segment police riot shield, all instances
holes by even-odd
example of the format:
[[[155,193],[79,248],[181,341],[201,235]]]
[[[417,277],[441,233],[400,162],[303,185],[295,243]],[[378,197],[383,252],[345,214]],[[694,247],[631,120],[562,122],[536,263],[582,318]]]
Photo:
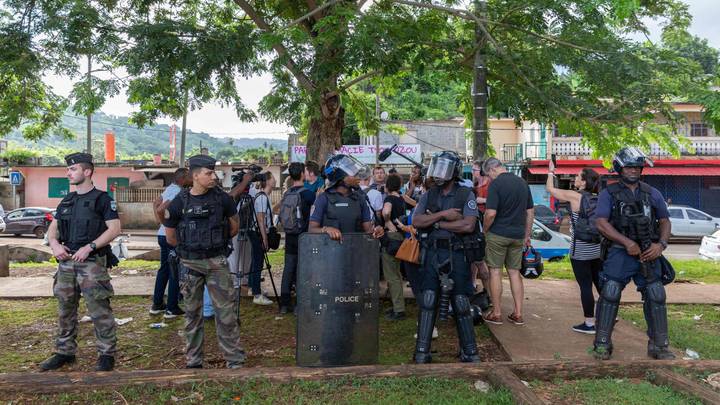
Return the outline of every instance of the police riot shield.
[[[380,254],[378,241],[366,234],[353,233],[344,234],[342,243],[330,239],[328,235],[304,233],[299,239],[299,255],[296,292],[297,296],[297,333],[296,360],[298,366],[338,366],[375,364],[378,360],[379,336],[379,296],[378,291]]]

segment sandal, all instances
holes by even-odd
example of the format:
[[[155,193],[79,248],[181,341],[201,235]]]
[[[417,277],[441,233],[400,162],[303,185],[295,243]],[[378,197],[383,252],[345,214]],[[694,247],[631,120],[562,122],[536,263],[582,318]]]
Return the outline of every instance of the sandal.
[[[484,321],[487,323],[498,325],[502,325],[503,324],[502,317],[500,316],[494,316],[489,313],[491,312],[488,312],[488,314],[482,316]]]
[[[524,321],[522,317],[521,316],[517,316],[514,312],[507,317],[510,322],[516,325],[524,325]]]

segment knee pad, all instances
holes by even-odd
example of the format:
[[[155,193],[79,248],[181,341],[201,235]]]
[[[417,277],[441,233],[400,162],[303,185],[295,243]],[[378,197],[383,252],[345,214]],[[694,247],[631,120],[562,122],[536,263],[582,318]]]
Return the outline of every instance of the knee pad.
[[[664,287],[660,281],[655,281],[647,286],[645,292],[645,299],[649,301],[654,304],[665,304],[666,300],[666,293]]]
[[[434,310],[436,306],[437,299],[437,295],[436,291],[432,290],[425,290],[421,293],[420,308],[422,310]]]
[[[621,283],[614,280],[605,280],[601,293],[601,297],[608,302],[614,304],[620,302],[622,291],[624,286]]]
[[[452,301],[456,317],[457,316],[465,316],[470,314],[470,301],[466,295],[459,294],[452,297]]]

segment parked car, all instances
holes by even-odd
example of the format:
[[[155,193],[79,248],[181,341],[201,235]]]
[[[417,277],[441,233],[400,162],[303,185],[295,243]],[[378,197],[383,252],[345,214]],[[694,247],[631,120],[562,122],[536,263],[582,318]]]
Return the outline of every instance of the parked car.
[[[698,254],[700,258],[709,260],[720,261],[720,229],[711,235],[705,236],[702,239]]]
[[[533,224],[531,236],[531,244],[542,256],[546,260],[551,261],[560,260],[569,254],[571,239],[569,236],[552,230],[547,227],[536,219]]]
[[[33,234],[38,238],[43,239],[51,222],[54,218],[53,209],[45,207],[25,207],[8,212],[4,218],[5,228],[3,232],[17,236],[24,234]]]
[[[2,217],[0,217],[0,233],[4,232],[6,226],[4,221]]]
[[[707,235],[713,234],[716,230],[720,229],[720,218],[713,217],[701,211],[691,207],[678,205],[671,205],[668,208],[672,228],[671,233],[672,237],[687,238],[701,238]]]
[[[554,212],[548,207],[544,205],[535,205],[534,207],[535,219],[537,220],[547,227],[554,231],[559,231],[561,223],[561,217]]]

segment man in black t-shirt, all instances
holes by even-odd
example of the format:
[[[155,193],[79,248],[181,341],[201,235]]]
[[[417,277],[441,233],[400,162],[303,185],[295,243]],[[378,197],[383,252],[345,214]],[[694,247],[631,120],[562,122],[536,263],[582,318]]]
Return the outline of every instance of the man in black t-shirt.
[[[534,206],[529,187],[523,179],[506,171],[501,162],[495,158],[488,158],[483,165],[484,172],[493,180],[489,185],[483,224],[483,228],[486,234],[486,262],[490,270],[490,290],[493,309],[484,316],[485,321],[494,324],[502,324],[501,309],[502,281],[502,270],[503,266],[507,269],[514,301],[514,312],[507,317],[510,322],[519,325],[525,324],[522,317],[523,291],[523,281],[520,272],[522,265],[523,248],[530,245],[530,236],[534,219]]]
[[[216,312],[216,325],[218,342],[228,368],[238,368],[245,362],[245,354],[240,344],[239,319],[235,311],[235,290],[230,276],[227,258],[229,251],[230,239],[239,232],[239,222],[234,200],[216,185],[215,159],[204,155],[197,155],[188,159],[193,186],[180,192],[170,204],[164,213],[167,242],[175,247],[180,260],[180,284],[184,300],[187,368],[202,368],[204,334],[202,313],[204,288],[206,284]]]
[[[300,215],[303,226],[299,233],[292,233],[286,232],[285,239],[285,259],[281,285],[280,308],[280,313],[284,314],[292,311],[291,302],[291,290],[296,281],[298,258],[298,239],[301,233],[307,232],[311,207],[315,200],[316,194],[312,191],[304,187],[305,177],[305,164],[298,162],[292,162],[288,167],[288,173],[292,181],[290,188],[286,193],[297,192],[300,197]]]

